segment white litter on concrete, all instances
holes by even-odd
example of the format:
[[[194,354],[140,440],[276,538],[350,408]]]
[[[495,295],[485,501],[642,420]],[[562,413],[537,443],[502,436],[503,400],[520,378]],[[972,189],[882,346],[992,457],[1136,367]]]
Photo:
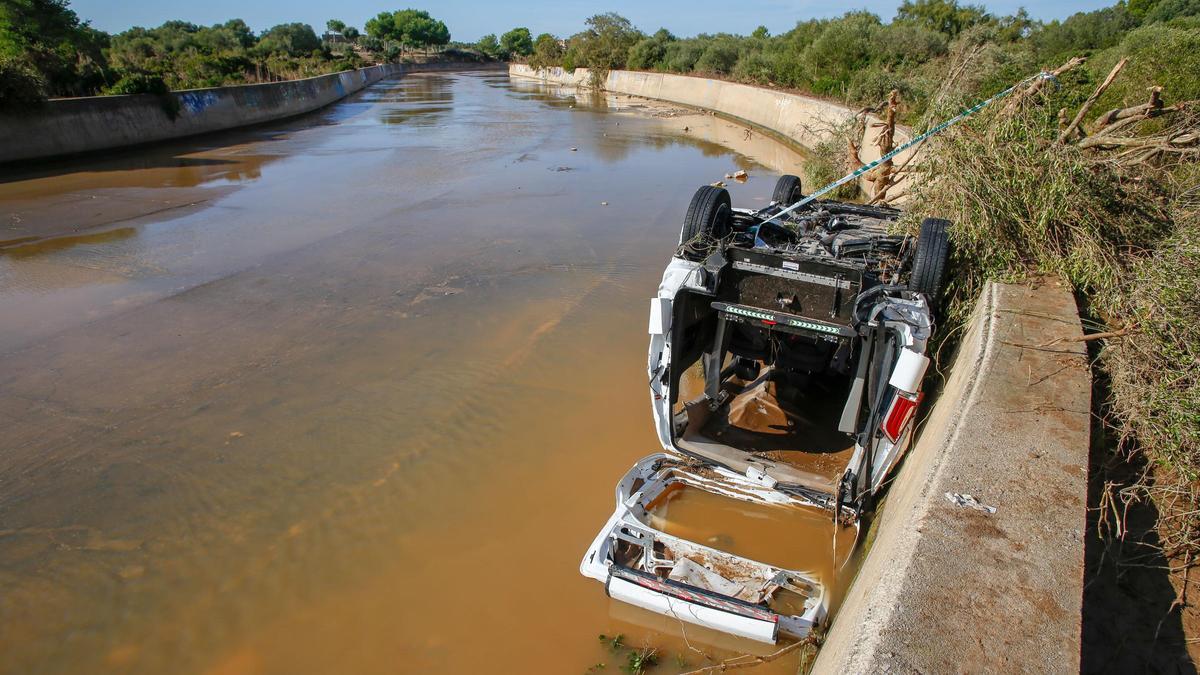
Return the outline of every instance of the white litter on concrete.
[[[996,507],[983,504],[971,495],[958,493],[946,492],[945,497],[951,502],[958,506],[971,508],[991,514],[993,514],[997,511]]]

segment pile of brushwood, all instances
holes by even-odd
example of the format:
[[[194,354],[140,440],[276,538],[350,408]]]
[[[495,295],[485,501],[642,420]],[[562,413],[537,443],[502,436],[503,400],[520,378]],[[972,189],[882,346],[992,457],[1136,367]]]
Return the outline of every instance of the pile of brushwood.
[[[1200,552],[1200,164],[1200,100],[1180,100],[1149,71],[1131,58],[1118,61],[1103,78],[1077,76],[1085,61],[1078,57],[1057,68],[1054,79],[1040,79],[925,145],[920,163],[895,170],[907,178],[910,210],[902,226],[913,228],[926,215],[952,219],[953,275],[944,299],[951,322],[962,323],[987,280],[1015,281],[1051,277],[1067,280],[1078,297],[1097,380],[1106,385],[1093,405],[1105,435],[1113,440],[1108,457],[1139,470],[1104,485],[1099,529],[1102,536],[1121,538],[1129,505],[1150,499],[1159,515],[1158,539],[1167,558],[1184,562],[1175,569],[1186,570]],[[960,63],[935,99],[926,126],[958,110],[963,101],[953,102],[954,78],[971,67]]]

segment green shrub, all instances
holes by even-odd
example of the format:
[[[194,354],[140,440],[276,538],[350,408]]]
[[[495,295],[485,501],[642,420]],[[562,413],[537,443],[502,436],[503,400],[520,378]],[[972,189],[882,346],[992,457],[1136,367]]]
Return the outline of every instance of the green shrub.
[[[1200,0],[1160,0],[1145,15],[1144,23],[1164,22],[1183,17],[1193,17],[1200,16]]]
[[[595,78],[603,78],[609,70],[624,68],[631,49],[643,36],[626,18],[611,12],[604,14],[594,15],[586,20],[587,30],[573,37],[568,51],[575,50],[572,61],[574,65],[588,67]]]
[[[1147,85],[1152,84],[1162,86],[1169,102],[1200,99],[1200,28],[1185,28],[1167,24],[1154,24],[1130,32],[1119,45],[1096,56],[1090,66],[1094,78],[1099,82],[1120,58],[1130,58],[1122,74],[1106,92],[1093,108],[1093,114],[1098,115],[1111,108],[1122,108],[1143,103],[1148,99]]]
[[[720,40],[709,45],[697,60],[694,66],[695,71],[703,73],[729,74],[733,69],[739,55],[737,44],[729,40]]]
[[[1006,116],[993,109],[972,120],[968,129],[958,128],[941,137],[930,150],[922,175],[933,177],[916,182],[906,217],[913,225],[926,215],[948,218],[955,224],[951,231],[955,274],[949,286],[951,306],[960,316],[966,315],[985,280],[1019,278],[1029,274],[1050,274],[1068,279],[1080,293],[1103,295],[1121,287],[1123,259],[1132,252],[1151,250],[1170,227],[1165,213],[1154,206],[1159,200],[1151,186],[1131,182],[1112,164],[1090,161],[1076,145],[1055,143],[1058,131],[1056,111],[1061,100],[1023,114]]]
[[[1061,22],[1053,21],[1032,35],[1031,39],[1044,57],[1050,60],[1062,60],[1066,57],[1108,48],[1117,45],[1126,33],[1138,25],[1137,19],[1130,14],[1125,5],[1121,3],[1110,7],[1090,12],[1079,12]]]
[[[105,90],[105,94],[116,95],[148,94],[163,95],[169,93],[169,88],[160,76],[143,73],[131,73],[122,77],[113,85]]]
[[[857,166],[851,166],[848,150],[849,141],[859,135],[857,124],[849,123],[831,131],[826,138],[808,153],[803,168],[806,190],[815,191],[855,170]],[[856,200],[863,196],[858,181],[851,181],[826,194],[822,198],[845,200]]]
[[[861,69],[852,76],[846,94],[848,100],[862,106],[875,106],[886,100],[893,89],[899,91],[903,106],[910,107],[928,99],[928,93],[913,78],[875,67]]]
[[[653,70],[663,62],[666,52],[666,44],[650,36],[641,40],[632,47],[629,53],[627,67],[634,70]]]
[[[983,7],[972,5],[959,5],[956,0],[905,0],[898,9],[896,19],[897,23],[906,23],[951,36],[955,35],[972,26],[984,22],[990,18]]]
[[[561,64],[564,50],[555,36],[544,32],[538,36],[534,44],[533,54],[530,59],[530,65],[535,68],[545,68]]]
[[[41,104],[47,98],[46,83],[39,72],[27,63],[11,57],[0,57],[0,110],[11,112],[31,109]]]
[[[706,50],[706,46],[696,39],[674,41],[665,47],[665,54],[663,60],[663,68],[671,72],[684,73],[691,72],[700,58]]]
[[[752,51],[740,56],[733,70],[733,75],[735,79],[745,82],[750,82],[758,84],[774,83],[774,64],[770,57],[761,51]]]

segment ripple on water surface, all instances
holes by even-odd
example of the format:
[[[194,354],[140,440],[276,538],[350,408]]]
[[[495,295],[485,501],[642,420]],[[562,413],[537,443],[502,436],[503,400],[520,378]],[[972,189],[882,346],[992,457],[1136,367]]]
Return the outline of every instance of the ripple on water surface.
[[[6,432],[0,467],[0,672],[581,672],[602,661],[613,671],[624,658],[596,639],[600,633],[662,649],[662,673],[703,665],[704,657],[684,643],[678,622],[610,603],[599,585],[578,575],[578,560],[611,511],[614,482],[635,460],[657,449],[645,388],[645,309],[678,236],[679,220],[695,187],[744,167],[751,181],[730,185],[736,205],[765,204],[779,170],[795,171],[799,158],[788,149],[720,120],[615,112],[616,103],[496,76],[442,74],[385,82],[312,116],[279,125],[139,151],[123,159],[67,163],[0,183],[6,219],[22,218],[25,241],[0,251],[0,315],[20,318],[0,325],[0,421]],[[688,626],[691,646],[714,657],[761,648]],[[794,671],[795,661],[780,660],[768,668]]]

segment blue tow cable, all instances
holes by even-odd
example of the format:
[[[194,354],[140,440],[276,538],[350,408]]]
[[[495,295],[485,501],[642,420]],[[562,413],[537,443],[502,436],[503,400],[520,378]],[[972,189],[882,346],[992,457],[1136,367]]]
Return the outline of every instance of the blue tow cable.
[[[819,197],[860,176],[908,149],[941,132],[977,112],[992,103],[1008,95],[1016,89],[1029,82],[1039,79],[1057,79],[1050,73],[1044,71],[1026,78],[985,100],[967,109],[898,147],[870,163],[829,184],[779,212],[761,223],[755,229],[755,247],[766,246],[765,242],[758,238],[758,228],[815,200]]]

